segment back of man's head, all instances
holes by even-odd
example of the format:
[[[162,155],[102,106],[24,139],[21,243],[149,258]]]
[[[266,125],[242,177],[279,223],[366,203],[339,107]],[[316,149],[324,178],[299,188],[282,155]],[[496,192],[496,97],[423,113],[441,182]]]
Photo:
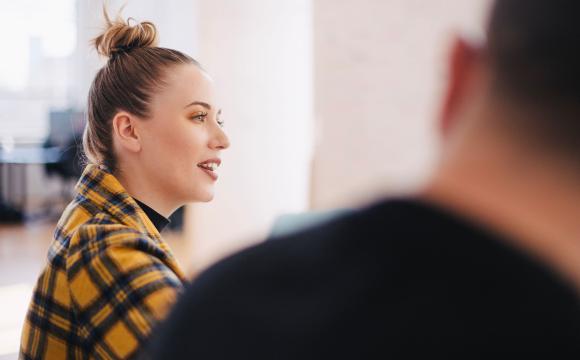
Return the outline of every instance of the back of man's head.
[[[513,120],[516,129],[524,134],[531,135],[543,146],[577,160],[580,152],[580,2],[573,0],[496,0],[492,10],[487,32],[487,43],[486,52],[492,72],[492,91],[501,101],[508,102],[523,110],[528,115]]]
[[[429,200],[449,208],[488,227],[530,251],[572,279],[580,289],[580,254],[577,241],[580,235],[577,216],[580,210],[580,79],[580,0],[495,0],[488,25],[486,43],[480,46],[459,38],[455,41],[449,62],[450,74],[441,120],[446,140],[442,160],[422,195]]]

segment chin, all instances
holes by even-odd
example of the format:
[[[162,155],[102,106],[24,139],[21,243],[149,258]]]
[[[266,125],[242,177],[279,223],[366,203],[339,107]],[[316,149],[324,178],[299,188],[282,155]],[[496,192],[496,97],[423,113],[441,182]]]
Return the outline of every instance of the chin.
[[[215,190],[214,186],[207,184],[196,184],[198,185],[191,186],[187,188],[183,188],[181,193],[184,199],[187,199],[187,203],[206,203],[212,201],[214,198]]]
[[[197,202],[206,203],[212,201],[214,198],[214,193],[212,192],[208,192],[206,193],[197,193],[193,195],[190,199],[191,202]]]

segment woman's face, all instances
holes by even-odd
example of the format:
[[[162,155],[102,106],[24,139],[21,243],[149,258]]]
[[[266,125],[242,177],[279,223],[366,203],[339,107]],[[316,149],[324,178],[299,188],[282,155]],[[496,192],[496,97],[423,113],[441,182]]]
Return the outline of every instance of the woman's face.
[[[214,96],[213,82],[207,74],[193,64],[174,66],[169,69],[164,80],[166,84],[163,89],[153,95],[150,106],[151,117],[139,122],[142,151],[140,155],[140,161],[148,177],[168,200],[180,204],[188,202],[209,202],[214,196],[214,186],[218,178],[217,171],[219,167],[221,151],[229,147],[229,141],[222,128],[221,111]]]

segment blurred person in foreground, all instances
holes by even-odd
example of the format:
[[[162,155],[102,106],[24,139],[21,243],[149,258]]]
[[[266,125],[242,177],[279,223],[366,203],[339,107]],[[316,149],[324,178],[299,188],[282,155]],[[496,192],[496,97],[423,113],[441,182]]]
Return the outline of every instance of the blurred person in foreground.
[[[410,356],[418,352],[469,359],[482,354],[551,354],[551,358],[580,357],[580,111],[580,2],[567,0],[497,0],[493,7],[484,45],[456,39],[449,60],[450,75],[441,117],[444,140],[443,156],[427,187],[412,197],[385,200],[359,212],[311,229],[245,250],[213,266],[189,288],[152,343],[153,359],[283,359],[386,358],[390,355]]]
[[[130,358],[144,344],[157,322],[164,318],[186,281],[184,273],[160,233],[169,222],[167,218],[178,208],[189,202],[207,202],[213,198],[220,153],[230,145],[223,129],[212,80],[193,58],[176,50],[158,47],[156,27],[149,22],[131,24],[120,19],[111,21],[105,13],[108,27],[95,40],[96,51],[109,59],[93,80],[88,99],[88,122],[84,134],[83,145],[89,161],[77,185],[75,198],[67,207],[58,223],[48,255],[48,261],[37,282],[26,319],[21,340],[21,359],[111,359]]]

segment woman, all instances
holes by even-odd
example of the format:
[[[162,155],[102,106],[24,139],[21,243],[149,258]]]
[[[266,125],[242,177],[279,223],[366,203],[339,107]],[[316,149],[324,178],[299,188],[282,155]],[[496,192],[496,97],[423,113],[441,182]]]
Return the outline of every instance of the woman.
[[[112,22],[105,13],[108,29],[94,40],[97,51],[110,59],[93,80],[88,99],[88,121],[82,142],[89,162],[77,185],[77,195],[60,218],[48,256],[48,263],[39,278],[28,312],[21,342],[21,358],[126,358],[132,356],[147,339],[154,325],[162,319],[180,291],[185,280],[184,275],[160,233],[171,213],[185,203],[211,201],[217,177],[216,169],[220,164],[220,152],[229,146],[215,102],[212,81],[195,60],[179,51],[156,47],[156,28],[151,22],[133,25],[118,19]]]

